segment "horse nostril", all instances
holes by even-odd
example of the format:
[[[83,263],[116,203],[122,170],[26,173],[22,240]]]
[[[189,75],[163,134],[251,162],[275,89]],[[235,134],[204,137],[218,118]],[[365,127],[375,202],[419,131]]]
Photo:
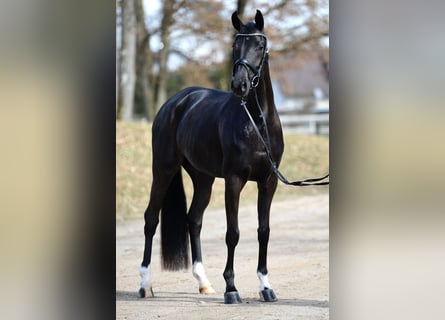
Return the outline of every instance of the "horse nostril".
[[[232,77],[231,86],[232,91],[238,96],[246,96],[249,90],[249,83],[246,81],[239,78]]]
[[[241,89],[243,93],[246,92],[247,88],[247,83],[244,81],[243,80],[241,87]]]

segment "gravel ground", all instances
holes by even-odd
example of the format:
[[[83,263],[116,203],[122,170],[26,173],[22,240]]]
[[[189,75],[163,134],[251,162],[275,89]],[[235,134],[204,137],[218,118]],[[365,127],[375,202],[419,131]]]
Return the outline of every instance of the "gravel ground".
[[[240,240],[235,252],[235,283],[243,300],[243,304],[233,305],[224,305],[223,300],[225,284],[222,274],[224,269],[226,256],[225,235],[225,210],[213,210],[205,213],[201,237],[204,263],[207,275],[217,293],[213,295],[201,295],[198,291],[197,281],[192,277],[191,270],[175,272],[162,271],[160,265],[160,246],[159,239],[160,227],[154,239],[152,265],[153,289],[156,298],[148,299],[138,299],[139,279],[138,269],[142,258],[144,238],[143,233],[143,219],[118,223],[116,227],[116,311],[117,319],[242,319],[329,319],[329,197],[327,193],[318,195],[304,196],[295,200],[273,203],[271,214],[271,228],[268,259],[269,280],[278,298],[277,302],[267,303],[260,301],[258,293],[259,283],[256,273],[258,251],[257,234],[257,215],[255,206],[241,207],[239,214]]]

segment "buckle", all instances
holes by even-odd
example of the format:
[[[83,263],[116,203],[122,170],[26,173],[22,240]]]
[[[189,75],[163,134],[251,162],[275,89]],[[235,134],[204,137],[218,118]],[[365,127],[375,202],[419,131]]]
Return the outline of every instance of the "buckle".
[[[254,88],[256,88],[259,84],[260,77],[257,75],[256,75],[252,78],[251,82],[251,86]]]

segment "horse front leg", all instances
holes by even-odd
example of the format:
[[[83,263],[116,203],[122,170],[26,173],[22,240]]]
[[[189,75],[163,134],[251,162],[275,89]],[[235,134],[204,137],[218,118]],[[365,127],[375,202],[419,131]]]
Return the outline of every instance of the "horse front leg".
[[[240,193],[246,182],[246,181],[236,176],[230,176],[225,179],[225,204],[226,208],[227,230],[225,239],[228,252],[226,266],[223,275],[226,282],[226,290],[224,296],[224,300],[226,304],[230,304],[241,303],[242,301],[236,288],[234,282],[234,272],[233,268],[234,260],[234,254],[235,248],[238,243],[239,239],[238,212]]]
[[[268,281],[267,258],[268,243],[269,239],[270,229],[269,225],[271,204],[277,185],[277,178],[275,175],[271,175],[265,182],[258,182],[258,231],[259,253],[258,260],[257,275],[260,281],[260,288],[259,292],[260,296],[264,301],[269,302],[277,301],[275,294]]]

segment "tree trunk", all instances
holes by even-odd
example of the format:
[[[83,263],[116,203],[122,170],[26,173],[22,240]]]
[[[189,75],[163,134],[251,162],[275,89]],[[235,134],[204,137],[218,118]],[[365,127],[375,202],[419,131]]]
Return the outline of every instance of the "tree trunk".
[[[225,70],[224,74],[226,79],[225,84],[222,89],[225,90],[230,90],[230,85],[232,74],[233,68],[232,55],[232,51],[228,51],[228,52],[225,64]],[[236,9],[237,13],[241,20],[243,20],[243,17],[246,5],[248,1],[249,0],[238,0]],[[237,32],[232,28],[233,35],[235,36]],[[245,22],[244,20],[243,23]]]
[[[175,0],[169,0],[163,2],[163,16],[161,26],[161,45],[162,47],[159,53],[159,71],[157,79],[157,88],[156,101],[157,111],[160,108],[167,98],[167,74],[168,72],[167,67],[168,57],[170,49],[170,28],[174,22],[173,18],[174,10]]]
[[[136,53],[137,57],[136,61],[137,69],[137,73],[136,86],[141,94],[143,103],[145,116],[147,120],[152,120],[153,115],[151,111],[152,97],[148,72],[149,52],[149,47],[150,35],[145,25],[145,16],[143,7],[142,0],[136,0],[136,12],[137,34],[137,51]]]
[[[246,5],[248,1],[249,0],[238,0],[237,3],[237,9],[238,15],[240,18],[241,19],[243,18]]]
[[[119,111],[119,86],[121,77],[120,64],[121,63],[120,59],[121,53],[122,23],[122,5],[120,1],[116,1],[117,10],[116,11],[116,115],[118,115]]]
[[[136,27],[135,4],[135,0],[122,0],[122,40],[120,60],[121,61],[120,70],[121,75],[119,84],[118,111],[118,118],[128,121],[133,119],[134,101],[134,96],[136,76],[135,62],[136,58]]]

